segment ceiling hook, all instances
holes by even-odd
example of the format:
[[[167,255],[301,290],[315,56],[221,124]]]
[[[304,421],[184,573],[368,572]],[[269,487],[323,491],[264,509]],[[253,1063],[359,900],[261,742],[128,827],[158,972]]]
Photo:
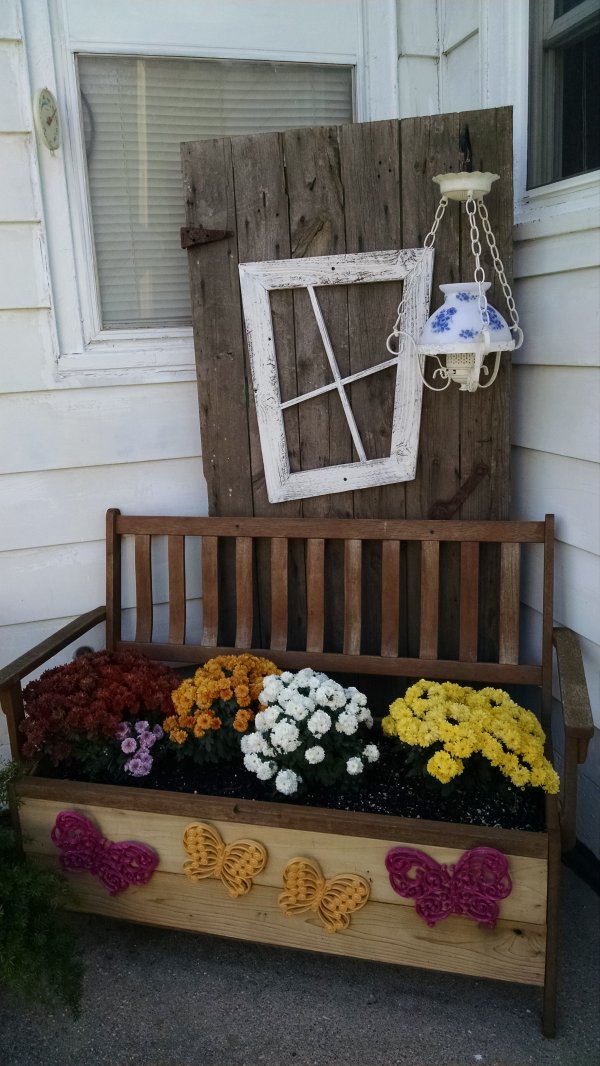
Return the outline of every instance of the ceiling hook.
[[[472,172],[472,149],[468,125],[466,123],[459,132],[459,146],[460,157],[459,171]]]

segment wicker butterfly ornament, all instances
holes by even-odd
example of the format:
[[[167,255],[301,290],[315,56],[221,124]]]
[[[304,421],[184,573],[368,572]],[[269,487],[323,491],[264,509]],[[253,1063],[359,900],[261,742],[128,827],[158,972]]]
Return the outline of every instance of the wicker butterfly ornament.
[[[183,837],[183,845],[190,858],[183,867],[185,873],[193,882],[209,878],[216,878],[222,881],[231,897],[235,898],[247,894],[253,886],[253,878],[264,869],[267,861],[267,851],[263,845],[254,840],[242,839],[226,845],[218,832],[206,823],[195,823],[188,826]]]
[[[326,880],[317,864],[312,860],[304,858],[295,858],[286,865],[283,875],[284,889],[278,899],[279,907],[288,918],[311,911],[316,912],[320,918],[327,932],[334,933],[348,928],[353,913],[366,905],[370,894],[370,884],[361,876],[353,874],[342,874]]]

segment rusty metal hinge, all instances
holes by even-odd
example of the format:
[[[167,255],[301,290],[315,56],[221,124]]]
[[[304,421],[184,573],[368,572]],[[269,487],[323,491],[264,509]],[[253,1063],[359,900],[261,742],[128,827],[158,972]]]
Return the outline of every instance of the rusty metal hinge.
[[[215,229],[207,229],[202,226],[193,226],[189,227],[182,227],[180,231],[181,249],[187,249],[196,245],[205,244],[223,240],[233,236],[232,231]]]
[[[452,498],[446,501],[440,500],[434,502],[429,510],[427,518],[431,519],[440,520],[450,519],[462,505],[483,479],[489,472],[489,467],[483,463],[479,463]]]

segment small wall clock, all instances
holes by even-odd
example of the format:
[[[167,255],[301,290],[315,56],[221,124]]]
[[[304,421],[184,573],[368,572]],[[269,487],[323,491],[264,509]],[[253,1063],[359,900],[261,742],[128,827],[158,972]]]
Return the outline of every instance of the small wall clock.
[[[42,88],[34,95],[33,110],[34,120],[37,132],[44,145],[52,152],[56,151],[60,145],[60,123],[57,100],[49,88]]]

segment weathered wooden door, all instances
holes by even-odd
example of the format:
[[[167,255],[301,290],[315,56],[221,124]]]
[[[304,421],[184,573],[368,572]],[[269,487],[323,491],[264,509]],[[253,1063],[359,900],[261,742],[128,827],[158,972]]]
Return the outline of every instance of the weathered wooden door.
[[[189,248],[189,258],[203,459],[211,514],[353,517],[427,517],[436,502],[449,500],[477,468],[481,478],[454,517],[506,518],[509,504],[509,359],[503,356],[501,373],[492,388],[467,395],[453,386],[437,395],[424,390],[417,477],[410,482],[277,504],[268,503],[244,335],[238,272],[239,263],[285,258],[420,247],[430,227],[439,195],[431,179],[438,173],[460,169],[459,134],[465,123],[469,126],[474,169],[489,170],[501,175],[486,201],[501,257],[511,278],[512,188],[512,128],[510,108],[202,141],[181,146],[188,226],[227,231],[226,239]],[[342,372],[349,374],[380,361],[395,317],[399,288],[389,284],[321,291],[321,303]],[[306,292],[273,292],[272,309],[283,399],[324,385],[329,371]],[[352,443],[347,425],[336,408],[339,398],[331,392],[286,411],[286,433],[292,470],[352,462]],[[351,403],[369,457],[384,455],[389,444],[393,397],[392,369],[352,384]],[[442,303],[438,284],[473,278],[467,225],[457,204],[450,204],[437,236],[432,306]],[[484,266],[492,284],[489,300],[504,311],[501,289],[492,276],[491,259],[484,253]],[[454,582],[458,561],[449,557],[442,565],[443,580]],[[453,618],[441,620],[440,647],[444,649],[444,631],[452,640]],[[372,595],[376,595],[377,560],[372,560]],[[332,591],[336,584],[336,563],[331,561]],[[369,559],[364,562],[365,585],[369,587]],[[332,616],[331,635],[335,644],[337,624]],[[406,586],[410,594],[410,558]]]

